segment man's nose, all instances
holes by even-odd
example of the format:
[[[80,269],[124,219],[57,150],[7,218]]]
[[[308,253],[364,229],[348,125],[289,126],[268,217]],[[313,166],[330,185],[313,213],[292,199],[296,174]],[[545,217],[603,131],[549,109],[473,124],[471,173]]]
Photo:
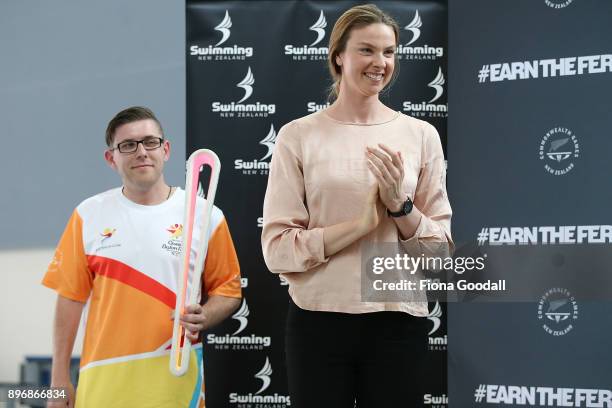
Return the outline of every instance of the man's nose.
[[[144,146],[144,143],[140,142],[138,143],[137,144],[137,151],[136,149],[137,156],[145,156],[148,154],[147,151]]]

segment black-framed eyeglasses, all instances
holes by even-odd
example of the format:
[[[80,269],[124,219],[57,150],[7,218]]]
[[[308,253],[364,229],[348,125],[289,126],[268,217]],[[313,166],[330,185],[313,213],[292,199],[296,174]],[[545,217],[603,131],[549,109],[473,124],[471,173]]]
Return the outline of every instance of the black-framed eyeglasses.
[[[119,150],[120,153],[133,153],[137,151],[139,144],[142,144],[144,148],[148,151],[158,149],[162,144],[164,140],[163,138],[155,137],[148,137],[144,139],[139,141],[128,140],[117,144],[116,148],[112,148],[109,150]]]

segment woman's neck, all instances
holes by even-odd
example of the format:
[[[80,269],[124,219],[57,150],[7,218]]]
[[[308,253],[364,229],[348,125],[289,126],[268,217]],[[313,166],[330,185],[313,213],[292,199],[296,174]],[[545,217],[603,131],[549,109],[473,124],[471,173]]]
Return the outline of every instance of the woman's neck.
[[[337,120],[342,122],[362,124],[377,123],[386,121],[392,118],[395,112],[386,106],[378,99],[378,95],[367,96],[359,95],[350,95],[341,92],[336,100],[327,110],[328,115]]]

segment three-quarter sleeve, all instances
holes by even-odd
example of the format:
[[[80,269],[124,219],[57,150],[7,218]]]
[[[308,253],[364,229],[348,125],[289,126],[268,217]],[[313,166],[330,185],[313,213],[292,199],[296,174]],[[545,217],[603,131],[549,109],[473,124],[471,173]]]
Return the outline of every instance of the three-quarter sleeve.
[[[424,124],[423,137],[421,167],[413,200],[414,206],[420,210],[422,217],[419,225],[414,235],[408,239],[400,241],[407,252],[415,256],[442,257],[450,256],[455,248],[451,237],[450,224],[452,212],[446,190],[446,166],[439,136],[435,128],[429,124]]]
[[[262,248],[265,262],[269,270],[274,273],[304,272],[328,261],[324,254],[323,228],[308,228],[310,218],[305,191],[301,145],[299,138],[299,125],[294,121],[282,127],[278,135],[270,169],[264,202],[263,215]]]

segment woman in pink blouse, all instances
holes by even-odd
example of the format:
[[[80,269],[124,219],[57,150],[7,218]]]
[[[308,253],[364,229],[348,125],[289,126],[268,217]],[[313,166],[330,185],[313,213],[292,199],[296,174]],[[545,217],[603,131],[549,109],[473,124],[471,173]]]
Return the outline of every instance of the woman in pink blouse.
[[[281,274],[288,281],[291,300],[287,321],[286,350],[289,389],[294,407],[353,407],[356,400],[359,407],[413,407],[422,401],[419,385],[424,372],[422,364],[427,345],[427,300],[424,291],[412,290],[402,294],[401,301],[375,302],[362,298],[361,253],[363,244],[394,243],[400,252],[415,256],[448,256],[453,244],[450,233],[451,208],[446,194],[444,157],[439,137],[434,127],[427,123],[392,110],[380,101],[379,96],[398,72],[395,52],[399,39],[399,28],[392,18],[372,4],[352,7],[337,20],[330,37],[328,64],[334,83],[332,88],[333,104],[326,109],[290,122],[282,128],[277,139],[264,204],[262,244],[265,261],[271,272]],[[418,280],[419,273],[410,276]]]

